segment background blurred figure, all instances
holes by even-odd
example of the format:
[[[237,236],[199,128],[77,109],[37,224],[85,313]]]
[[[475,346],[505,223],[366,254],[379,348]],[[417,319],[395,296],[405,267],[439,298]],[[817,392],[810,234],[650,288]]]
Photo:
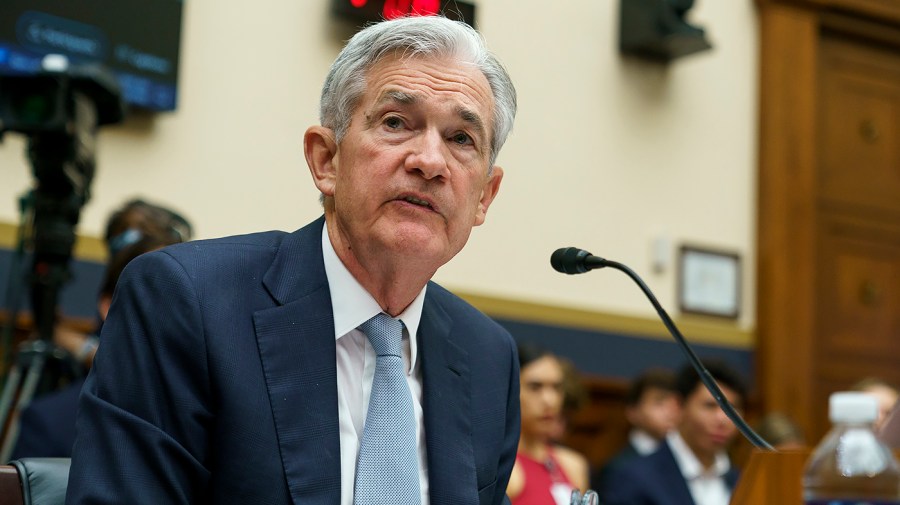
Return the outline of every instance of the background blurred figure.
[[[507,490],[513,505],[568,505],[572,490],[576,488],[583,491],[587,488],[589,466],[585,456],[553,442],[558,435],[558,429],[565,399],[565,376],[563,366],[559,358],[548,351],[529,345],[519,346],[520,378],[521,432],[516,459]]]
[[[802,431],[798,425],[786,414],[779,412],[773,412],[764,416],[759,422],[755,430],[757,434],[774,447],[779,450],[785,450],[800,449],[808,446]]]
[[[185,218],[173,210],[153,204],[141,199],[131,199],[111,215],[107,223],[105,238],[111,257],[128,245],[137,242],[140,238],[151,236],[172,244],[190,240],[192,233],[192,227]]]
[[[633,380],[625,397],[625,416],[631,427],[626,446],[609,460],[600,471],[593,474],[591,480],[591,488],[598,492],[606,486],[605,481],[612,471],[636,456],[645,456],[654,452],[668,433],[676,427],[680,414],[679,396],[676,389],[674,372],[663,369],[649,369]]]
[[[737,433],[736,428],[701,381],[694,368],[687,364],[677,374],[676,383],[681,405],[681,416],[676,430],[671,431],[655,453],[647,456],[633,458],[611,473],[600,500],[606,505],[727,505],[738,476],[737,470],[733,468],[726,451]],[[746,399],[746,387],[737,373],[723,363],[709,361],[704,364],[721,389],[724,396],[739,413],[742,409]]]
[[[562,443],[567,432],[570,417],[582,407],[587,401],[587,391],[584,386],[580,373],[575,365],[569,360],[560,356],[556,356],[563,370],[563,403],[556,427],[554,433],[551,438],[552,441]]]
[[[107,228],[107,243],[111,252],[98,295],[98,314],[101,324],[106,317],[118,279],[127,264],[141,254],[190,238],[191,228],[185,219],[167,209],[138,200],[131,200],[111,216]],[[75,437],[75,416],[79,394],[84,380],[78,380],[60,390],[38,397],[23,410],[19,419],[19,434],[10,459],[28,457],[70,457]],[[100,332],[90,335],[64,328],[57,328],[54,335],[54,343],[69,352],[89,368],[99,343],[96,335]],[[180,229],[176,232],[173,227],[173,223]]]
[[[115,284],[109,285],[110,271],[114,270],[114,263],[124,257],[119,254],[125,249],[143,239],[149,239],[163,246],[190,240],[192,233],[191,225],[184,217],[172,210],[140,199],[131,199],[111,214],[108,220],[104,236],[108,250],[107,270],[98,298],[98,327],[93,334],[86,334],[59,326],[54,333],[54,343],[68,352],[87,368],[91,366],[99,341],[99,328],[108,310]]]
[[[874,426],[876,430],[880,429],[888,415],[897,403],[900,394],[895,386],[881,379],[873,377],[868,377],[856,383],[851,389],[854,391],[865,392],[875,397],[877,401],[879,410],[877,419]]]

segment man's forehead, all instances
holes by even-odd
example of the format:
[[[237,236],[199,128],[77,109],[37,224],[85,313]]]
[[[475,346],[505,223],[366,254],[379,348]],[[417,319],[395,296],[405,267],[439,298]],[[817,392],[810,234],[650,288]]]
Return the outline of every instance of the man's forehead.
[[[477,66],[451,57],[437,56],[388,56],[383,57],[374,63],[366,70],[365,77],[368,90],[377,92],[379,101],[383,96],[385,87],[409,88],[410,92],[415,93],[415,86],[420,85],[434,90],[447,91],[457,91],[489,108],[493,106],[494,99],[493,91],[487,78]]]

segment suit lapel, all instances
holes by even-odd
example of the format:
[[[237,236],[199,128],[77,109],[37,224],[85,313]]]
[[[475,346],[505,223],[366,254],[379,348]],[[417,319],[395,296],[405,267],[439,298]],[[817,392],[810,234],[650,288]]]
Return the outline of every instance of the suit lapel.
[[[452,341],[452,319],[430,296],[426,296],[418,338],[418,346],[422,360],[424,426],[426,439],[430,496],[432,505],[441,505],[455,503],[478,503],[477,484],[472,441],[471,412],[471,390],[468,353]]]
[[[733,465],[729,470],[724,477],[726,483],[730,491],[733,491],[738,481],[739,473],[737,469]]]
[[[663,442],[658,453],[656,454],[659,465],[659,477],[663,482],[661,489],[671,490],[672,503],[683,505],[694,505],[694,501],[687,484],[671,450],[667,442]]]
[[[264,279],[264,284],[279,306],[254,313],[254,319],[260,355],[273,413],[282,462],[290,491],[295,503],[330,505],[340,503],[340,453],[334,329],[330,296],[321,253],[321,231],[323,220],[319,220],[286,237]]]

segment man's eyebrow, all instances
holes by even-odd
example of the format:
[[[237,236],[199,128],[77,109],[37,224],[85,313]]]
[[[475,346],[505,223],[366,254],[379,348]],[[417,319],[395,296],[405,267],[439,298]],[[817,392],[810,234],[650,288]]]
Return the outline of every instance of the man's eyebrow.
[[[420,98],[413,94],[398,90],[392,90],[390,89],[383,92],[374,103],[373,110],[370,110],[365,116],[366,127],[371,127],[373,122],[375,119],[371,114],[376,109],[387,103],[394,103],[402,105],[414,105]]]
[[[399,90],[395,90],[389,89],[382,93],[382,94],[376,102],[376,105],[380,105],[389,102],[394,102],[406,105],[413,105],[421,99],[417,95]]]
[[[486,130],[484,120],[475,112],[464,107],[458,107],[457,112],[461,119],[472,126],[476,131],[480,137],[484,138]]]

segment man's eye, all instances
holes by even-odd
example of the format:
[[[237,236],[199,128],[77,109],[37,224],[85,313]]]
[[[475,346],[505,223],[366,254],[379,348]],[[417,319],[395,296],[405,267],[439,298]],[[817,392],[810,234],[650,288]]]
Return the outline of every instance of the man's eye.
[[[402,121],[399,117],[393,116],[389,116],[384,121],[384,125],[392,129],[396,129],[400,128],[404,125]]]
[[[472,140],[470,136],[464,133],[458,133],[450,137],[451,141],[460,145],[473,144]]]

